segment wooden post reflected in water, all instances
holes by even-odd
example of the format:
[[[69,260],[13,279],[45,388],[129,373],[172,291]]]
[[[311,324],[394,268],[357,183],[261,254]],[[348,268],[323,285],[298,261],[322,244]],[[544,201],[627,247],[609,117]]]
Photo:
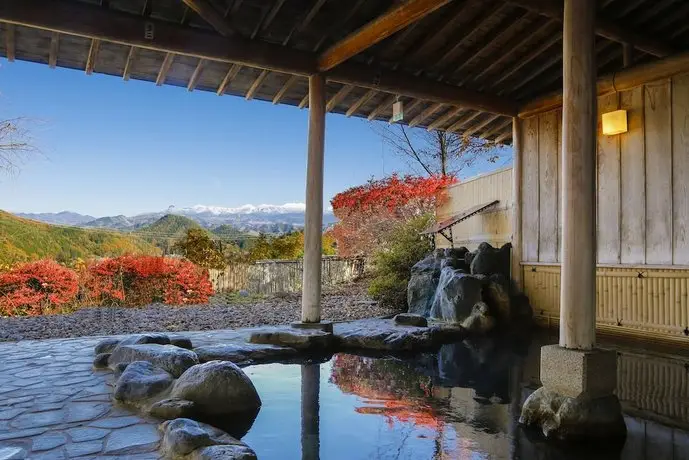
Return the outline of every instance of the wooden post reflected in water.
[[[306,364],[301,366],[301,430],[302,460],[319,460],[319,450],[320,446],[319,431],[319,398],[320,376],[320,364]]]

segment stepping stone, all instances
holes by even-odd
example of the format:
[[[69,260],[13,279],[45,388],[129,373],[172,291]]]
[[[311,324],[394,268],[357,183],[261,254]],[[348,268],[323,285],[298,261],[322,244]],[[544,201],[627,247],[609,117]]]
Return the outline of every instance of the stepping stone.
[[[104,454],[118,454],[139,453],[143,450],[157,448],[160,437],[155,425],[141,424],[119,429],[112,432],[108,438],[105,445]]]

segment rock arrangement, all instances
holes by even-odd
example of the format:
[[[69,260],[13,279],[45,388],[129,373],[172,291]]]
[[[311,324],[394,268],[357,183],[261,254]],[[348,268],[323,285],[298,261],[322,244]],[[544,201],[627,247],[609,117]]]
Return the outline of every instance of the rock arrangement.
[[[532,311],[527,297],[516,288],[510,279],[510,259],[511,243],[496,249],[484,241],[474,253],[463,247],[459,248],[439,249],[413,266],[407,292],[409,313],[429,318],[460,324],[470,332],[476,334],[483,334],[496,329],[530,322]]]
[[[237,365],[230,361],[210,360],[201,364],[198,355],[190,349],[192,345],[189,339],[171,338],[163,334],[144,334],[121,339],[106,339],[95,347],[94,368],[110,368],[117,378],[113,392],[114,399],[149,415],[167,420],[159,428],[163,434],[162,452],[167,458],[196,460],[225,459],[247,460],[256,458],[255,453],[246,445],[239,440],[250,428],[261,407],[261,400],[251,380]],[[214,426],[221,426],[231,433],[221,430]],[[235,349],[234,357],[241,357]]]

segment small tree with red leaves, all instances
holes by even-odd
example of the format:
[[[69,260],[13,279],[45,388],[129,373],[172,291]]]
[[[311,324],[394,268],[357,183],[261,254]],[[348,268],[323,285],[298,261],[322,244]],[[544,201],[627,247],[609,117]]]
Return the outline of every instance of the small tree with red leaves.
[[[380,180],[372,180],[361,186],[353,187],[338,194],[331,200],[334,214],[339,220],[331,232],[337,242],[338,254],[342,256],[369,255],[375,251],[384,248],[391,233],[399,224],[423,215],[433,213],[438,203],[447,197],[444,191],[448,185],[455,183],[457,179],[451,176],[432,176],[426,177],[393,175]]]
[[[0,274],[0,315],[7,316],[39,315],[53,311],[57,308],[68,305],[75,300],[79,288],[78,277],[75,271],[60,265],[56,262],[51,260],[41,260],[34,262],[21,264],[6,272]]]

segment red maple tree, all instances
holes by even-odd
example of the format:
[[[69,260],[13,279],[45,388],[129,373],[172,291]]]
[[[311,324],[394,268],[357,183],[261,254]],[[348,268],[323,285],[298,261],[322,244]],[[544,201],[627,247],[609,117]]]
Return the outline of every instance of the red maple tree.
[[[363,185],[350,188],[336,195],[331,201],[334,214],[340,220],[331,231],[337,242],[338,254],[342,256],[368,255],[383,244],[385,237],[398,224],[414,217],[433,212],[438,203],[446,198],[445,190],[447,186],[457,182],[454,176],[434,176],[424,177],[407,175],[401,177],[395,174],[383,179],[370,181]]]

